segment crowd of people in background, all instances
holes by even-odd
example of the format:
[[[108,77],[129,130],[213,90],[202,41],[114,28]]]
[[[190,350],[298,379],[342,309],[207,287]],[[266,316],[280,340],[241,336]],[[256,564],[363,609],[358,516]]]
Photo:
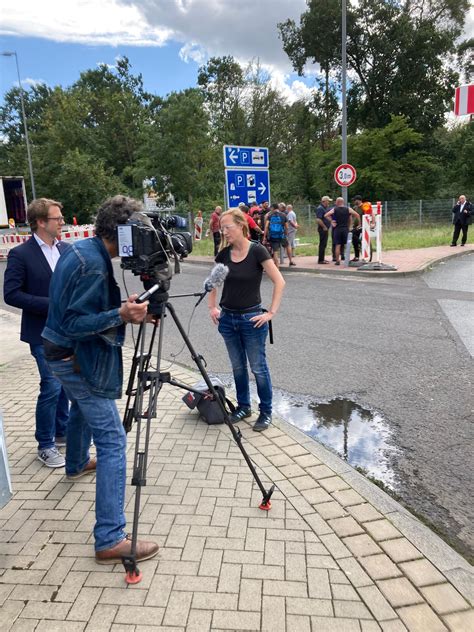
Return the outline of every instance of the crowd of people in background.
[[[295,266],[296,233],[299,228],[295,211],[291,204],[279,203],[274,203],[270,205],[268,201],[264,201],[260,204],[247,205],[241,201],[239,208],[245,215],[248,226],[248,239],[262,244],[268,250],[278,268],[286,253],[289,266]],[[349,234],[352,233],[352,245],[354,249],[354,257],[352,261],[359,261],[362,226],[360,213],[356,210],[362,206],[362,196],[353,197],[352,205],[356,208],[345,206],[343,198],[337,198],[334,204],[332,199],[328,196],[323,196],[319,205],[316,210],[315,216],[319,238],[318,257],[318,265],[330,263],[325,258],[329,234],[332,238],[332,260],[336,265],[340,265],[340,261],[345,259],[345,248]],[[220,222],[222,210],[221,206],[217,206],[211,214],[207,236],[212,235],[214,244],[214,257],[219,253],[221,242],[221,229]]]

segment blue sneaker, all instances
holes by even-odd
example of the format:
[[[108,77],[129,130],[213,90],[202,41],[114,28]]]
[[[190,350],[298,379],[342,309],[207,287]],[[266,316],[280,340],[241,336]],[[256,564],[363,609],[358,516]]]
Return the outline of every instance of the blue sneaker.
[[[252,412],[250,408],[238,406],[234,412],[230,415],[230,420],[232,424],[237,423],[246,418],[250,417],[252,414]]]
[[[260,414],[257,420],[253,426],[253,431],[260,432],[264,431],[265,430],[270,426],[271,422],[271,415],[267,413],[260,413]]]

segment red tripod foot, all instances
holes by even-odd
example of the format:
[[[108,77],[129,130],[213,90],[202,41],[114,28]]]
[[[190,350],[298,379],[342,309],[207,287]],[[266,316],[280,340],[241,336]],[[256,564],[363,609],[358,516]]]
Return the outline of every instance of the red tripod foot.
[[[268,511],[271,509],[271,501],[266,501],[268,502],[263,502],[259,505],[259,509],[263,510]]]
[[[137,568],[136,571],[130,571],[126,573],[125,578],[125,582],[128,584],[135,584],[139,583],[142,579],[142,573]]]

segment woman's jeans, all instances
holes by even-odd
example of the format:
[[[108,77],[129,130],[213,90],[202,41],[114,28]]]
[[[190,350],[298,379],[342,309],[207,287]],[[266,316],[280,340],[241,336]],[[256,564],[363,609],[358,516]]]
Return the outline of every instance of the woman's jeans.
[[[257,311],[241,314],[222,311],[219,321],[218,329],[225,342],[231,363],[235,382],[238,406],[250,408],[250,399],[249,378],[247,366],[247,359],[256,381],[257,391],[260,402],[259,407],[261,413],[272,414],[272,387],[270,374],[266,358],[265,344],[268,333],[268,323],[257,329],[249,319],[262,313],[261,309]]]
[[[89,461],[89,448],[92,435],[96,447],[97,455],[96,484],[96,522],[94,530],[96,552],[110,548],[123,540],[126,535],[124,531],[125,525],[124,503],[126,476],[126,435],[117,408],[115,400],[98,396],[91,391],[89,386],[80,374],[74,371],[73,360],[49,361],[52,371],[62,384],[71,403],[70,414],[67,430],[66,465],[66,474],[75,474],[83,470]]]
[[[53,375],[46,361],[44,353],[44,348],[42,344],[30,344],[31,355],[35,358],[40,376],[40,392],[38,396],[36,407],[36,427],[35,436],[39,450],[53,448],[55,444],[55,437],[65,437],[67,427],[69,412],[69,403],[61,384]]]

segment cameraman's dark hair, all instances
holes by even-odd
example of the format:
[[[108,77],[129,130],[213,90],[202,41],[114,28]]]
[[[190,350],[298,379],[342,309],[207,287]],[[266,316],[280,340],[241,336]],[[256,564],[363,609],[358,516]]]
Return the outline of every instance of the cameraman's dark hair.
[[[95,223],[95,234],[99,237],[113,243],[117,241],[116,229],[118,225],[125,224],[130,218],[133,213],[138,212],[143,212],[143,207],[142,203],[132,198],[121,195],[116,195],[105,200],[98,210]]]

